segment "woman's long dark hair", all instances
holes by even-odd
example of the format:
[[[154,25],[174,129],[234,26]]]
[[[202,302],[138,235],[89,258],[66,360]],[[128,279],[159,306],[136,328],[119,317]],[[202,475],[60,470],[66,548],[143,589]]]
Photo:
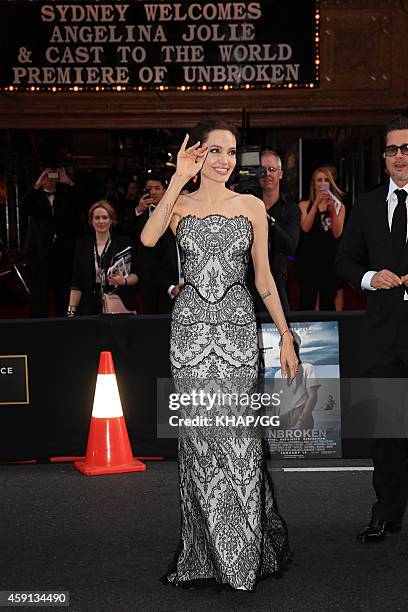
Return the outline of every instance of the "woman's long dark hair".
[[[231,132],[235,138],[238,143],[239,134],[238,130],[235,126],[228,122],[222,119],[214,117],[202,122],[197,123],[191,130],[189,140],[187,146],[191,146],[199,141],[201,144],[205,143],[207,139],[210,132],[214,130],[223,130]]]

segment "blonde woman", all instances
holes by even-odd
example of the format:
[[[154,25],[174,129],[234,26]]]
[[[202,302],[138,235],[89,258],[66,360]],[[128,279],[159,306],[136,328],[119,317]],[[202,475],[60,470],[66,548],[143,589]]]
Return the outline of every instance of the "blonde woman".
[[[300,289],[300,310],[314,310],[318,299],[320,310],[335,310],[335,297],[339,282],[335,269],[335,259],[338,241],[343,231],[345,215],[345,208],[341,200],[343,193],[336,184],[329,168],[320,166],[312,175],[309,198],[300,202],[301,222],[302,235],[297,255],[296,267]]]
[[[113,276],[106,276],[107,271],[111,264],[113,256],[132,245],[131,241],[128,237],[111,234],[111,230],[117,219],[116,211],[107,201],[101,200],[92,205],[88,212],[88,223],[94,230],[92,236],[77,241],[73,269],[73,275],[69,303],[67,311],[67,316],[100,314],[102,310],[102,292],[116,291],[126,308],[132,311],[136,309],[135,285],[139,282],[135,269],[134,257],[132,258],[131,273],[125,278],[122,273]]]

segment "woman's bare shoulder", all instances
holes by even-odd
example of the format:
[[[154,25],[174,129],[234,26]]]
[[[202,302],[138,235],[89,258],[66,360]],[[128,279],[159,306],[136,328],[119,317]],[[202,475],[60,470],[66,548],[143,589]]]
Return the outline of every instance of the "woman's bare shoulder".
[[[178,197],[172,211],[172,216],[169,226],[175,234],[178,223],[181,219],[191,213],[197,201],[198,200],[194,197],[194,193],[190,194],[183,194]]]
[[[193,210],[199,203],[199,199],[196,194],[198,192],[189,193],[180,195],[177,199],[175,205],[173,209],[173,213],[179,216],[183,216],[190,213],[192,208]]]
[[[266,216],[266,211],[264,202],[259,198],[253,195],[249,194],[240,194],[241,201],[241,208],[244,208],[245,212],[249,219],[256,222],[265,218]]]

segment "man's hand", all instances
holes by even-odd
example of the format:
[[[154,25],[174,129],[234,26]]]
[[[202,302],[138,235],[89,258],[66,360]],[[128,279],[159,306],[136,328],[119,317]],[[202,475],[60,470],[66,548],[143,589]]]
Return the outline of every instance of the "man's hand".
[[[59,176],[58,182],[64,184],[71,186],[73,185],[73,182],[69,177],[66,172],[65,168],[62,167],[57,169]]]
[[[43,170],[43,171],[36,181],[34,185],[34,188],[37,189],[42,188],[45,182],[48,178],[48,173],[53,171],[52,170],[51,168],[47,168]]]
[[[139,199],[139,201],[138,205],[135,209],[135,210],[138,214],[142,214],[143,213],[147,210],[149,206],[153,204],[153,201],[150,195],[150,192],[148,192]]]
[[[408,273],[407,275],[403,275],[401,278],[402,283],[406,286],[404,287],[408,287]]]
[[[371,279],[370,283],[373,288],[378,289],[389,289],[394,288],[400,286],[406,282],[401,279],[406,278],[408,283],[408,275],[401,278],[397,275],[389,270],[385,269],[375,273]]]
[[[179,283],[172,288],[171,293],[172,297],[175,298],[180,292],[184,285],[183,283]]]

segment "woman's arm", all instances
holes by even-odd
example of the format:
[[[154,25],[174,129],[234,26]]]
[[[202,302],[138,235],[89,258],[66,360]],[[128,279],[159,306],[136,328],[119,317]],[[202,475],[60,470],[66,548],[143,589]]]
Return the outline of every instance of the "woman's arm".
[[[67,310],[67,316],[74,316],[76,313],[76,311],[82,296],[82,291],[78,289],[74,288],[72,288],[70,292],[69,304]]]
[[[345,215],[345,208],[342,203],[338,214],[336,213],[334,200],[333,202],[329,204],[329,210],[331,218],[331,230],[335,239],[339,238],[342,234],[344,225]]]
[[[123,236],[117,236],[113,238],[109,253],[111,262],[115,256],[115,255],[130,247],[131,247],[131,258],[130,269],[128,269],[128,275],[126,279],[122,272],[117,272],[116,274],[107,276],[107,283],[111,286],[118,286],[122,287],[129,286],[133,286],[137,284],[139,280],[136,265],[136,255],[133,241]],[[110,266],[105,267],[105,272],[106,274]]]
[[[186,147],[189,137],[187,134],[177,155],[177,168],[164,195],[146,223],[141,234],[141,240],[142,244],[148,247],[154,247],[159,239],[164,233],[169,226],[179,194],[188,181],[200,171],[205,160],[207,149],[206,147],[201,147],[199,142],[188,148]]]
[[[135,273],[131,273],[125,278],[121,272],[114,275],[109,275],[107,278],[108,284],[112,286],[132,286],[137,284],[139,279]]]
[[[315,199],[308,213],[307,210],[309,202],[305,201],[301,201],[299,204],[301,215],[300,225],[303,232],[308,233],[311,229],[314,223],[314,222],[318,208],[318,201],[319,200]]]
[[[275,323],[281,336],[281,355],[280,355],[282,374],[284,377],[288,373],[291,379],[295,378],[298,361],[293,344],[293,338],[289,330],[275,283],[270,270],[268,255],[268,226],[265,207],[262,201],[249,196],[252,200],[250,205],[252,212],[251,219],[254,231],[254,239],[252,249],[252,256],[255,274],[255,285],[271,317]]]

